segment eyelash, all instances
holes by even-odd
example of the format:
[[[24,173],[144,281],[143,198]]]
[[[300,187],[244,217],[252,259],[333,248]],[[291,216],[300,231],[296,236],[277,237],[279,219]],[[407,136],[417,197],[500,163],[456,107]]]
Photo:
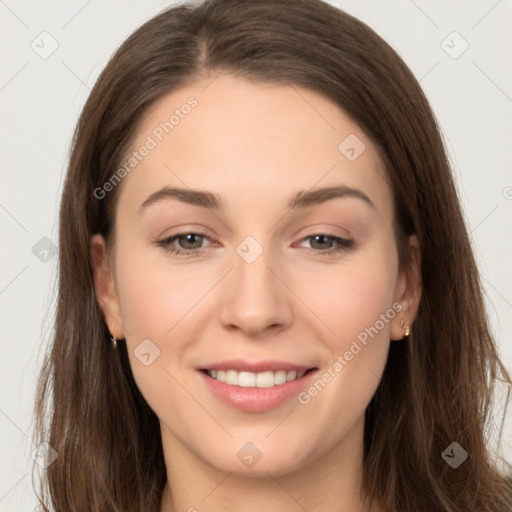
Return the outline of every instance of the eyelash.
[[[176,255],[184,254],[184,257],[190,257],[200,252],[202,248],[190,249],[191,250],[175,248],[171,244],[178,239],[190,235],[197,235],[205,239],[209,239],[208,235],[198,232],[184,232],[172,236],[157,242],[157,245],[161,247],[170,254],[178,256]],[[346,251],[352,248],[354,244],[354,240],[340,238],[335,236],[322,233],[317,233],[304,237],[301,242],[320,236],[329,239],[330,239],[338,245],[332,248],[324,250],[316,250],[311,248],[311,250],[321,255],[325,255],[327,256]]]

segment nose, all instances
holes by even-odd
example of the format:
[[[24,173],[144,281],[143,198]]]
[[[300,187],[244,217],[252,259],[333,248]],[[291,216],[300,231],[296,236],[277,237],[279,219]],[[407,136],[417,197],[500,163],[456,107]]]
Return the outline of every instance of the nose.
[[[293,318],[293,305],[291,301],[293,296],[287,288],[285,276],[279,270],[276,264],[270,258],[270,251],[264,250],[260,256],[250,264],[235,253],[234,258],[234,267],[227,277],[222,297],[222,305],[220,319],[224,327],[229,330],[239,330],[251,337],[265,336],[270,333],[274,335],[278,332],[287,328],[291,325]]]

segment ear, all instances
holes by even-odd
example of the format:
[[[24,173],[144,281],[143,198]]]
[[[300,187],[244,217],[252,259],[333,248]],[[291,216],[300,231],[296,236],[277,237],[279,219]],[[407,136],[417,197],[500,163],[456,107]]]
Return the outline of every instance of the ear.
[[[117,339],[121,339],[125,338],[124,329],[121,322],[121,311],[115,287],[114,273],[109,260],[105,241],[102,235],[96,234],[91,239],[90,246],[90,250],[96,297],[104,316],[105,321],[112,335]]]
[[[394,302],[398,303],[403,307],[391,323],[391,329],[390,336],[392,340],[400,340],[404,338],[405,330],[401,325],[401,321],[412,330],[412,325],[416,316],[422,292],[421,265],[421,254],[418,240],[416,235],[410,235],[408,242],[408,253],[402,269],[400,270],[395,293]]]

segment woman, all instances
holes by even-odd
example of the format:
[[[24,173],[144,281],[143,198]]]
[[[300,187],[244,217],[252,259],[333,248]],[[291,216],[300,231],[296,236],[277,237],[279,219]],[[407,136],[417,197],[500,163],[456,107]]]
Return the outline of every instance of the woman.
[[[59,297],[54,340],[42,373],[36,408],[39,441],[47,441],[59,456],[47,469],[43,510],[74,511],[291,510],[503,512],[512,507],[512,480],[489,455],[484,436],[495,382],[511,382],[499,358],[485,315],[480,282],[449,166],[433,114],[416,80],[396,53],[365,24],[318,0],[237,2],[215,0],[166,10],[133,33],[108,63],[87,101],[78,124],[61,204]]]

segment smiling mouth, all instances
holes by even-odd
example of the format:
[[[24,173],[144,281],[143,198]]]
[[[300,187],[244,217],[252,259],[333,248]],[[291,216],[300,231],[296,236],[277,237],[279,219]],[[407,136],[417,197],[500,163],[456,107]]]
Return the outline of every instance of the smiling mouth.
[[[251,387],[264,388],[277,387],[292,381],[301,379],[306,375],[318,369],[316,368],[311,368],[307,370],[288,370],[266,371],[257,373],[246,371],[238,371],[233,369],[225,370],[216,370],[202,369],[201,371],[209,377],[213,379],[233,386],[244,387]]]

